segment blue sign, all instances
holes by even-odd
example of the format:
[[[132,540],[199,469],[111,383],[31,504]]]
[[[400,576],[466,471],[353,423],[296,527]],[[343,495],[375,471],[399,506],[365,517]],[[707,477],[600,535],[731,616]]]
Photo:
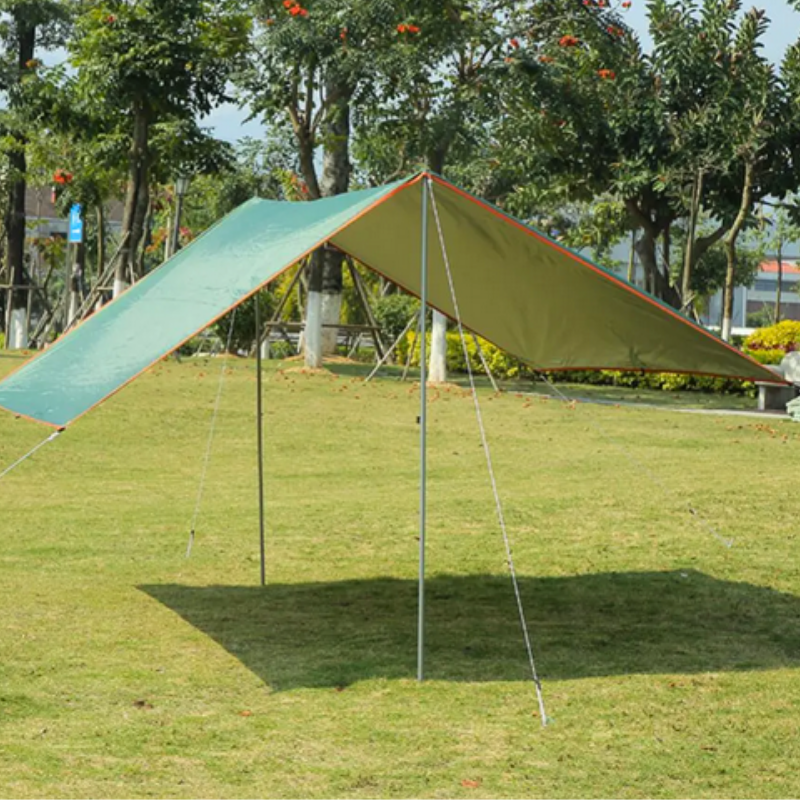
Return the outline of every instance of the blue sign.
[[[77,204],[73,204],[70,210],[69,219],[68,243],[81,243],[83,240],[83,234],[84,230],[81,205]]]

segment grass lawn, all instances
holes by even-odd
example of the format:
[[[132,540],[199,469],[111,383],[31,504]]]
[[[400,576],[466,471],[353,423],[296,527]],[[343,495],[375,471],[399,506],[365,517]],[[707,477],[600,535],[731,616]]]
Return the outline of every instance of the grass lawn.
[[[220,364],[219,360],[161,363],[0,482],[0,796],[29,797],[412,797],[797,797],[800,792],[800,572],[797,485],[800,427],[788,422],[586,404],[482,392],[483,407],[552,726],[540,727],[471,400],[459,389],[431,390],[427,682],[415,681],[418,389],[388,378],[364,386],[358,377],[268,368],[265,376],[269,587],[259,588],[252,361],[230,363],[193,554],[184,558]],[[46,429],[3,413],[0,417],[0,465],[5,466],[47,435]],[[735,546],[726,549],[687,512],[689,501]],[[18,362],[1,358],[3,375]]]

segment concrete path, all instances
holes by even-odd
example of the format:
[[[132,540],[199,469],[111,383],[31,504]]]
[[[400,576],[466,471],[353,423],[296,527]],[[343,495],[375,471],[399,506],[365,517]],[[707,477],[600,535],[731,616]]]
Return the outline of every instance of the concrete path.
[[[639,402],[611,400],[574,395],[564,393],[569,401],[592,404],[647,409],[683,413],[707,415],[729,416],[773,420],[791,420],[790,416],[786,412],[730,409],[711,409],[678,407]],[[557,400],[564,400],[554,393],[531,392],[524,394],[537,397],[547,397]]]

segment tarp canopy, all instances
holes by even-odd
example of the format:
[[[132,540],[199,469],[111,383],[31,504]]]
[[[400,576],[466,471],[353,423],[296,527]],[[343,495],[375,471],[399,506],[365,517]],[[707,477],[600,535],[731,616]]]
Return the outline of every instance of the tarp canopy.
[[[428,177],[439,219],[429,203],[429,303],[451,317],[455,313],[438,238],[439,225],[444,237],[463,325],[540,370],[597,369],[672,371],[779,382],[775,374],[668,307],[609,272],[441,178],[425,173],[391,185],[301,204],[254,199],[241,206],[182,251],[0,383],[0,408],[58,428],[67,426],[324,243],[329,243],[418,296],[421,291],[420,267],[423,182]]]

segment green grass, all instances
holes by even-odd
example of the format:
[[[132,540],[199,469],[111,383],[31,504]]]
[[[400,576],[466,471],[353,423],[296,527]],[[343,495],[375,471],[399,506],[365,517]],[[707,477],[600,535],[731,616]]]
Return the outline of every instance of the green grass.
[[[540,727],[471,400],[456,388],[430,392],[427,682],[414,681],[417,542],[418,390],[388,378],[364,386],[355,375],[310,375],[268,367],[265,384],[269,587],[259,588],[252,362],[231,362],[192,557],[185,552],[220,363],[162,363],[0,482],[0,796],[41,797],[376,797],[783,797],[799,795],[800,611],[797,470],[800,428],[786,422],[550,401],[482,392],[481,398],[552,726]],[[47,430],[4,413],[0,418],[0,464],[7,465],[45,436]],[[688,501],[734,546],[727,549],[686,511]],[[0,373],[17,363],[2,357]]]

